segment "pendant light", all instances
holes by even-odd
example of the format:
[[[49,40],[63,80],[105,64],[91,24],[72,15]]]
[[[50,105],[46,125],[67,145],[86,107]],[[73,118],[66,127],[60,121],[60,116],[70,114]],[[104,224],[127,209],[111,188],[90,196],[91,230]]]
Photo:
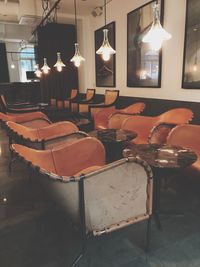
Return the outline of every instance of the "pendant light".
[[[12,60],[11,66],[10,64],[11,69],[15,69],[15,65],[13,61],[14,61],[13,58],[12,52],[11,54],[11,62]]]
[[[34,72],[36,76],[36,77],[40,78],[42,75],[42,73],[40,69],[39,68],[39,64],[36,64],[35,68],[36,68],[35,72]]]
[[[44,64],[41,69],[42,70],[44,74],[48,74],[50,69],[50,68],[47,64],[47,60],[48,59],[44,58]]]
[[[111,46],[108,39],[108,34],[109,30],[107,29],[103,29],[103,35],[104,37],[103,42],[101,46],[96,52],[96,54],[97,54],[101,55],[103,60],[105,61],[109,61],[111,56],[112,55],[116,53],[116,52]],[[107,6],[106,0],[104,0],[104,8],[105,24],[105,28],[106,26],[106,4]]]
[[[152,50],[157,51],[161,48],[163,41],[171,39],[171,34],[169,34],[166,30],[165,31],[161,25],[160,20],[160,18],[159,5],[157,1],[153,5],[153,21],[150,29],[147,33],[143,38],[142,41],[145,43],[149,43]]]
[[[80,66],[82,61],[86,61],[85,60],[81,55],[79,49],[79,44],[77,43],[75,43],[75,53],[71,60],[69,61],[73,62],[76,67],[79,67]],[[76,38],[77,36],[77,19],[76,4],[76,0],[74,0],[75,17],[75,22],[76,34]]]
[[[65,67],[67,66],[62,62],[61,58],[61,54],[59,51],[57,54],[57,61],[55,65],[53,66],[56,67],[58,72],[61,72],[64,66]]]

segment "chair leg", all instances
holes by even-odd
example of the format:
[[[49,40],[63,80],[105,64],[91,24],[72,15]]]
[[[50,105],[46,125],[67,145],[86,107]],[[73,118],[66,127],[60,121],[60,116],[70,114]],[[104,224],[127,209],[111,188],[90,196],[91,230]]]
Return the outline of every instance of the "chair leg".
[[[150,251],[150,244],[151,230],[151,215],[147,221],[146,237],[146,246],[145,251],[148,252]]]

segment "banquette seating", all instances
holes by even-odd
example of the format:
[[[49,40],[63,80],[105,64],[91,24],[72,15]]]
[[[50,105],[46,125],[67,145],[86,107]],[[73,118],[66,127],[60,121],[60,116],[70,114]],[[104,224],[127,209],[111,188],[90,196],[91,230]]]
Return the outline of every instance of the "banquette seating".
[[[92,118],[93,119],[96,113],[105,108],[111,108],[111,109],[115,108],[118,99],[119,93],[119,91],[117,90],[106,90],[105,93],[104,102],[92,104],[93,103],[83,103],[79,104],[79,112],[83,114],[88,114],[90,118]]]
[[[135,131],[138,135],[134,140],[133,142],[136,144],[148,143],[151,135],[151,131],[155,128],[154,127],[164,123],[169,124],[176,125],[183,124],[187,123],[192,120],[193,116],[193,112],[189,109],[185,108],[179,108],[175,109],[172,109],[165,112],[158,116],[153,117],[147,116],[133,116],[128,118],[124,121],[122,125],[122,129],[127,130]],[[109,126],[112,127],[113,125],[109,123]]]
[[[128,107],[122,109],[110,108],[106,108],[99,111],[94,117],[94,123],[95,129],[105,129],[110,128],[109,126],[109,122],[115,130],[116,129],[120,129],[123,121],[127,118],[133,115],[140,114],[145,108],[145,104],[141,102],[142,103],[138,102],[128,106]]]
[[[105,149],[101,142],[95,138],[88,137],[48,150],[36,150],[17,144],[12,144],[12,150],[16,156],[28,164],[29,168],[33,169],[37,175],[37,181],[43,184],[48,193],[50,193],[57,202],[71,217],[72,221],[79,225],[82,231],[82,236],[83,248],[85,245],[86,236],[92,235],[97,236],[117,230],[143,220],[147,220],[147,242],[149,232],[151,213],[152,215],[152,187],[153,182],[151,169],[147,164],[138,158],[127,158],[105,165]]]

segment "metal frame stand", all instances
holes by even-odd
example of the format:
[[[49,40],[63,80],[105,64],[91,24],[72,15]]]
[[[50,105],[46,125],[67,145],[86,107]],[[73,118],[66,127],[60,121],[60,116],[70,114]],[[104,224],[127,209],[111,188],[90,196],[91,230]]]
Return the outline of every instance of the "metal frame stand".
[[[84,176],[82,176],[79,182],[79,209],[80,217],[81,235],[81,240],[82,246],[80,254],[76,257],[71,266],[72,267],[76,266],[81,259],[85,254],[87,247],[87,241],[86,230],[85,213],[85,205],[84,188]]]

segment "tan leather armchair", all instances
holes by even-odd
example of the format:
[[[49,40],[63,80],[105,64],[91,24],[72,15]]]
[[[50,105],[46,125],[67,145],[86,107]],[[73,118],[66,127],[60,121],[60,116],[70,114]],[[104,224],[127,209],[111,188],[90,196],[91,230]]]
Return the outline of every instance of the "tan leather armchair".
[[[78,89],[72,89],[71,92],[70,97],[65,99],[64,102],[64,108],[66,109],[70,109],[70,102],[75,100],[78,99]]]
[[[80,99],[70,101],[70,109],[72,113],[76,112],[85,113],[84,109],[85,105],[84,104],[92,103],[93,99],[94,101],[95,95],[95,91],[97,90],[93,89],[87,89],[87,90],[86,94],[85,99],[78,100]]]
[[[45,151],[36,151],[20,145],[13,144],[12,148],[16,156],[20,158],[27,163],[37,172],[44,175],[44,177],[38,177],[38,181],[43,183],[46,189],[63,209],[71,216],[72,221],[76,223],[80,228],[82,233],[82,251],[75,261],[79,260],[85,250],[86,240],[90,235],[97,236],[114,231],[144,220],[148,220],[147,229],[147,241],[149,241],[150,220],[152,212],[152,190],[153,184],[151,168],[143,161],[138,158],[130,158],[122,159],[111,164],[105,165],[105,151],[103,145],[95,138],[88,137],[80,140],[75,143]]]
[[[140,113],[144,110],[145,106],[145,104],[143,103],[135,103],[133,104],[128,106],[128,107],[121,109],[117,109],[114,107],[109,108],[105,108],[99,111],[94,117],[94,121],[95,129],[105,129],[109,128],[116,129],[120,129],[123,121],[127,118],[133,115],[139,114]]]
[[[165,112],[158,116],[153,117],[147,116],[134,116],[129,118],[124,121],[122,125],[122,129],[135,131],[138,135],[134,140],[133,143],[140,144],[144,144],[149,142],[149,137],[153,128],[158,125],[162,123],[174,124],[179,125],[179,124],[188,123],[193,117],[193,113],[190,109],[182,108],[178,108],[176,109],[172,109],[166,112]]]
[[[51,122],[45,114],[41,112],[36,112],[21,114],[5,114],[0,112],[0,120],[3,127],[4,127],[6,122],[9,121],[11,121],[22,124],[22,125],[33,128],[38,128],[46,126],[51,124]]]
[[[199,140],[200,136],[200,125],[196,125],[187,124],[183,125],[180,125],[175,127],[169,134],[167,138],[167,144],[172,145],[181,146],[181,147],[193,150],[197,155],[198,157],[197,161],[190,167],[189,168],[197,172],[198,176],[199,175],[200,169],[200,144]]]
[[[35,129],[21,125],[17,123],[13,122],[7,122],[7,131],[8,135],[13,142],[21,144],[37,149],[49,149],[66,143],[67,142],[72,142],[75,140],[89,136],[85,133],[79,131],[76,125],[70,122],[65,121],[63,122],[54,123],[45,127]]]
[[[0,102],[1,110],[5,113],[26,113],[30,112],[39,111],[41,109],[39,105],[35,104],[35,105],[28,103],[21,103],[9,104],[6,99],[6,98],[2,93],[0,96]]]

